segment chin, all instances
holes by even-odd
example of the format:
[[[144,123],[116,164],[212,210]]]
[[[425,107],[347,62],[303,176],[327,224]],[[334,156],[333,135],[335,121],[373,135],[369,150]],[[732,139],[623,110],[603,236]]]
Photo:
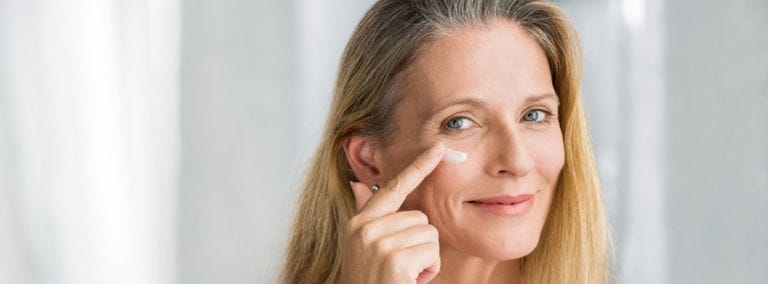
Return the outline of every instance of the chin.
[[[537,234],[537,236],[529,239],[521,240],[514,242],[499,250],[497,257],[498,259],[503,260],[517,259],[522,258],[530,254],[534,251],[538,244],[539,239]]]
[[[467,233],[465,240],[456,240],[464,244],[459,246],[467,253],[481,258],[499,260],[510,260],[522,258],[532,253],[538,244],[540,235],[538,231],[525,233],[521,235],[520,231],[514,233],[506,232],[492,233],[487,232],[483,233],[476,230]],[[479,233],[483,235],[475,235]]]
[[[538,235],[534,238],[515,240],[509,240],[505,242],[499,243],[498,246],[491,247],[489,251],[491,254],[489,258],[500,260],[509,260],[522,258],[532,253],[536,247],[538,243]]]

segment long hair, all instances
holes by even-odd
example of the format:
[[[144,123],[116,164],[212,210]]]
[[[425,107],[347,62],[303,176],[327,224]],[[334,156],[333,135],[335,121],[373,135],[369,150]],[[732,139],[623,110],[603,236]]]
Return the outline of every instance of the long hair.
[[[521,260],[523,275],[526,283],[612,283],[613,249],[604,214],[597,172],[591,146],[580,90],[582,67],[578,38],[567,16],[551,3],[541,0],[380,0],[368,11],[355,30],[343,54],[335,87],[331,108],[323,136],[304,180],[280,280],[285,283],[339,283],[346,223],[355,213],[355,201],[348,182],[355,179],[341,145],[350,135],[361,135],[386,140],[393,128],[390,118],[399,100],[392,90],[397,83],[399,74],[412,62],[425,42],[470,26],[487,24],[491,20],[504,19],[516,22],[534,37],[546,54],[555,90],[561,102],[559,121],[564,141],[565,163],[560,174],[550,210],[536,249]]]

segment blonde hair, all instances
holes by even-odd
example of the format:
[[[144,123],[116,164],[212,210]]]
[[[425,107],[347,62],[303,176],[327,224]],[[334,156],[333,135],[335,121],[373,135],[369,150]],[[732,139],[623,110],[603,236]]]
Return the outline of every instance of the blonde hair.
[[[393,129],[391,118],[399,98],[392,91],[399,75],[417,54],[419,47],[441,35],[473,25],[481,25],[496,19],[512,20],[524,27],[538,42],[547,55],[554,88],[561,101],[560,122],[564,141],[565,161],[538,247],[521,261],[525,283],[612,283],[612,245],[603,210],[597,174],[580,93],[581,73],[581,56],[577,37],[567,16],[551,3],[537,0],[380,0],[375,3],[358,25],[343,54],[328,121],[319,147],[311,163],[304,181],[281,277],[283,283],[339,283],[346,223],[355,214],[355,201],[348,182],[354,179],[341,144],[351,135],[362,135],[386,141]]]

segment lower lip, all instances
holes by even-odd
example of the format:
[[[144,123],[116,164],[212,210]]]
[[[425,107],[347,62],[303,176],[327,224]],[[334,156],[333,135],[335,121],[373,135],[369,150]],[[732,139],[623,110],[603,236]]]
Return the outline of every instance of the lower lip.
[[[531,198],[519,203],[511,204],[496,204],[474,203],[467,203],[467,204],[485,211],[491,213],[504,216],[516,216],[523,215],[530,211],[533,206],[534,199],[532,196]]]

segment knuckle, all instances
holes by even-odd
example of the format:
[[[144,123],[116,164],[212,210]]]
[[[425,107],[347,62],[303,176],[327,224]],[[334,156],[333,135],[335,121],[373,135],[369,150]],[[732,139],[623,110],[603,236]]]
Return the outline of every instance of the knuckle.
[[[345,227],[347,235],[353,235],[357,230],[360,226],[360,217],[356,216],[352,216],[354,217],[350,218]]]
[[[402,184],[402,177],[398,176],[396,176],[396,177],[389,181],[387,184],[386,188],[390,190],[399,190]]]
[[[427,225],[425,229],[426,229],[431,236],[436,240],[440,239],[439,238],[439,232],[437,228],[435,226],[431,225]]]
[[[426,214],[419,210],[409,210],[403,212],[404,216],[409,219],[413,219],[417,224],[427,224],[428,222],[428,217]]]
[[[440,247],[438,243],[430,243],[430,247],[434,254],[432,255],[436,256],[437,259],[439,259]]]
[[[359,234],[360,238],[364,244],[370,244],[374,242],[375,241],[375,237],[377,233],[377,228],[373,225],[370,223],[366,223],[368,224],[365,224],[360,227]]]
[[[426,166],[424,165],[424,161],[421,160],[421,159],[417,159],[412,165],[412,167],[415,171],[420,172],[426,171]]]
[[[402,270],[404,261],[402,261],[404,257],[404,255],[403,251],[393,251],[386,253],[384,259],[384,264],[388,267],[397,271]]]
[[[385,255],[391,250],[392,246],[392,242],[388,239],[383,239],[374,243],[373,248],[377,255]]]
[[[414,213],[414,217],[417,218],[418,218],[419,223],[423,224],[427,224],[428,222],[428,217],[424,212],[418,210]]]

